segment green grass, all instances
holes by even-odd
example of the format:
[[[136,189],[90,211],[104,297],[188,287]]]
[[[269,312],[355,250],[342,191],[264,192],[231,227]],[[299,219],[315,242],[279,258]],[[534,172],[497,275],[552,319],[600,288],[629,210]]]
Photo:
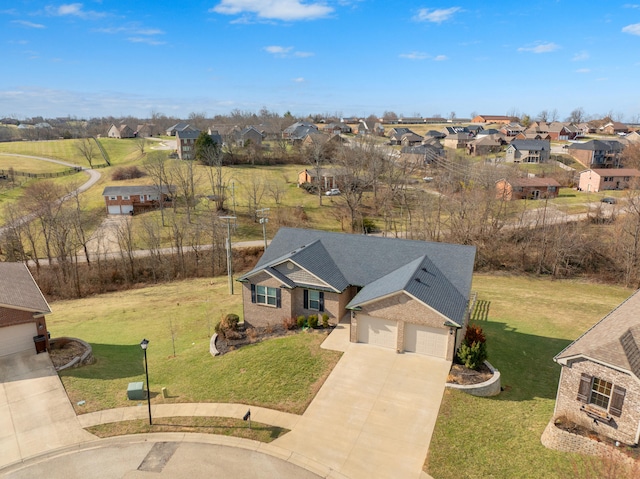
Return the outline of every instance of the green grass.
[[[338,359],[340,354],[318,348],[326,334],[316,333],[296,334],[244,347],[220,357],[212,357],[209,352],[209,338],[222,315],[230,313],[242,314],[240,287],[233,296],[228,295],[226,278],[190,280],[78,300],[52,303],[53,314],[46,319],[53,337],[64,336],[78,337],[90,343],[97,361],[93,365],[62,371],[60,375],[68,394],[78,413],[132,405],[126,398],[128,382],[142,381],[144,377],[143,356],[139,343],[144,338],[149,339],[148,360],[153,403],[190,402],[241,402],[296,413],[302,413]],[[170,398],[164,399],[159,392],[162,387],[167,387]],[[175,342],[175,357],[173,350],[172,331]],[[84,399],[85,405],[77,406]]]
[[[504,391],[494,398],[478,398],[456,391],[446,391],[429,452],[427,471],[437,479],[458,478],[570,478],[572,461],[579,461],[576,456],[546,449],[540,442],[540,437],[553,413],[560,368],[551,358],[633,292],[624,288],[577,281],[555,281],[508,276],[475,275],[473,287],[481,299],[491,301],[488,321],[479,322],[486,334],[490,362],[500,371]]]
[[[0,170],[4,170],[6,171],[12,168],[17,172],[22,172],[35,174],[50,173],[57,173],[66,171],[70,169],[69,167],[57,163],[38,160],[30,158],[2,154],[0,157]]]
[[[164,417],[154,419],[154,424],[150,426],[147,419],[124,421],[97,425],[87,428],[89,432],[101,438],[123,435],[150,433],[173,432],[203,433],[239,437],[268,443],[290,431],[280,427],[261,424],[254,421],[249,429],[247,422],[239,419],[220,417]]]

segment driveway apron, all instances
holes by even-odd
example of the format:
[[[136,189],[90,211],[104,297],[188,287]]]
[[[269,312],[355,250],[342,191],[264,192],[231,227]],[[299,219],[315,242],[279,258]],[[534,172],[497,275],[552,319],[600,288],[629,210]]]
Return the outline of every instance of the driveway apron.
[[[64,389],[47,353],[36,355],[32,352],[26,352],[0,357],[0,467],[7,465],[50,450],[90,440],[95,440],[95,437],[82,429]]]
[[[352,479],[379,477],[412,478],[420,477],[437,417],[451,363],[441,359],[409,353],[399,354],[394,351],[369,345],[349,343],[345,353],[297,424],[293,431],[274,441],[274,445],[287,449],[325,465]]]

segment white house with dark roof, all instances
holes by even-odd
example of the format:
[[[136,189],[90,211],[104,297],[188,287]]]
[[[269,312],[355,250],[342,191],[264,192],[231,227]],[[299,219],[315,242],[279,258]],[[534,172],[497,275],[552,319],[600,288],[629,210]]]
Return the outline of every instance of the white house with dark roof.
[[[35,339],[40,339],[44,349],[49,349],[49,342],[45,316],[52,311],[26,265],[20,263],[0,262],[0,358],[7,355],[31,350],[36,353]]]
[[[335,324],[342,320],[350,323],[350,341],[370,344],[399,351],[413,352],[452,360],[465,332],[468,321],[468,305],[476,247],[450,244],[327,232],[303,229],[281,228],[255,267],[237,280],[243,283],[244,320],[255,327],[279,324],[286,318],[315,314],[328,314],[330,323]]]
[[[554,418],[565,417],[575,423],[628,445],[638,444],[640,437],[640,314],[640,291],[636,291],[633,295],[597,323],[590,329],[554,357],[554,361],[562,365],[554,413]]]
[[[532,140],[526,139],[524,140],[513,140],[506,151],[505,162],[521,163],[543,163],[548,161],[550,157],[550,140]]]

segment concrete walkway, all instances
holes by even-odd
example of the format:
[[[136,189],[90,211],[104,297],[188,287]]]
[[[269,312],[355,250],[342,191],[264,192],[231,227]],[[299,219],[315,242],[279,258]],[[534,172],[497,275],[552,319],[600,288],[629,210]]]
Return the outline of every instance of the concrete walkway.
[[[35,355],[32,351],[2,357],[0,364],[0,468],[5,465],[47,452],[54,449],[96,439],[95,437],[82,429],[64,389],[47,353]]]

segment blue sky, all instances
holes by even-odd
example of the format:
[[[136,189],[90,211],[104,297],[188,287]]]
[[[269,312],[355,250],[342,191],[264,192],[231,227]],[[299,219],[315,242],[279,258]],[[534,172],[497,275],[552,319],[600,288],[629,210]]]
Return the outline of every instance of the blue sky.
[[[562,119],[578,106],[591,115],[612,112],[628,122],[640,116],[640,4],[612,1],[540,0],[529,2],[480,1],[286,0],[131,1],[89,0],[79,3],[32,0],[15,0],[0,9],[0,116],[135,116],[148,117],[154,112],[185,118],[193,111],[213,116],[235,110],[256,112],[263,107],[281,113],[289,111],[297,115],[321,113],[361,117],[390,111],[406,116],[455,115],[525,113],[535,117],[541,110],[556,110]]]

